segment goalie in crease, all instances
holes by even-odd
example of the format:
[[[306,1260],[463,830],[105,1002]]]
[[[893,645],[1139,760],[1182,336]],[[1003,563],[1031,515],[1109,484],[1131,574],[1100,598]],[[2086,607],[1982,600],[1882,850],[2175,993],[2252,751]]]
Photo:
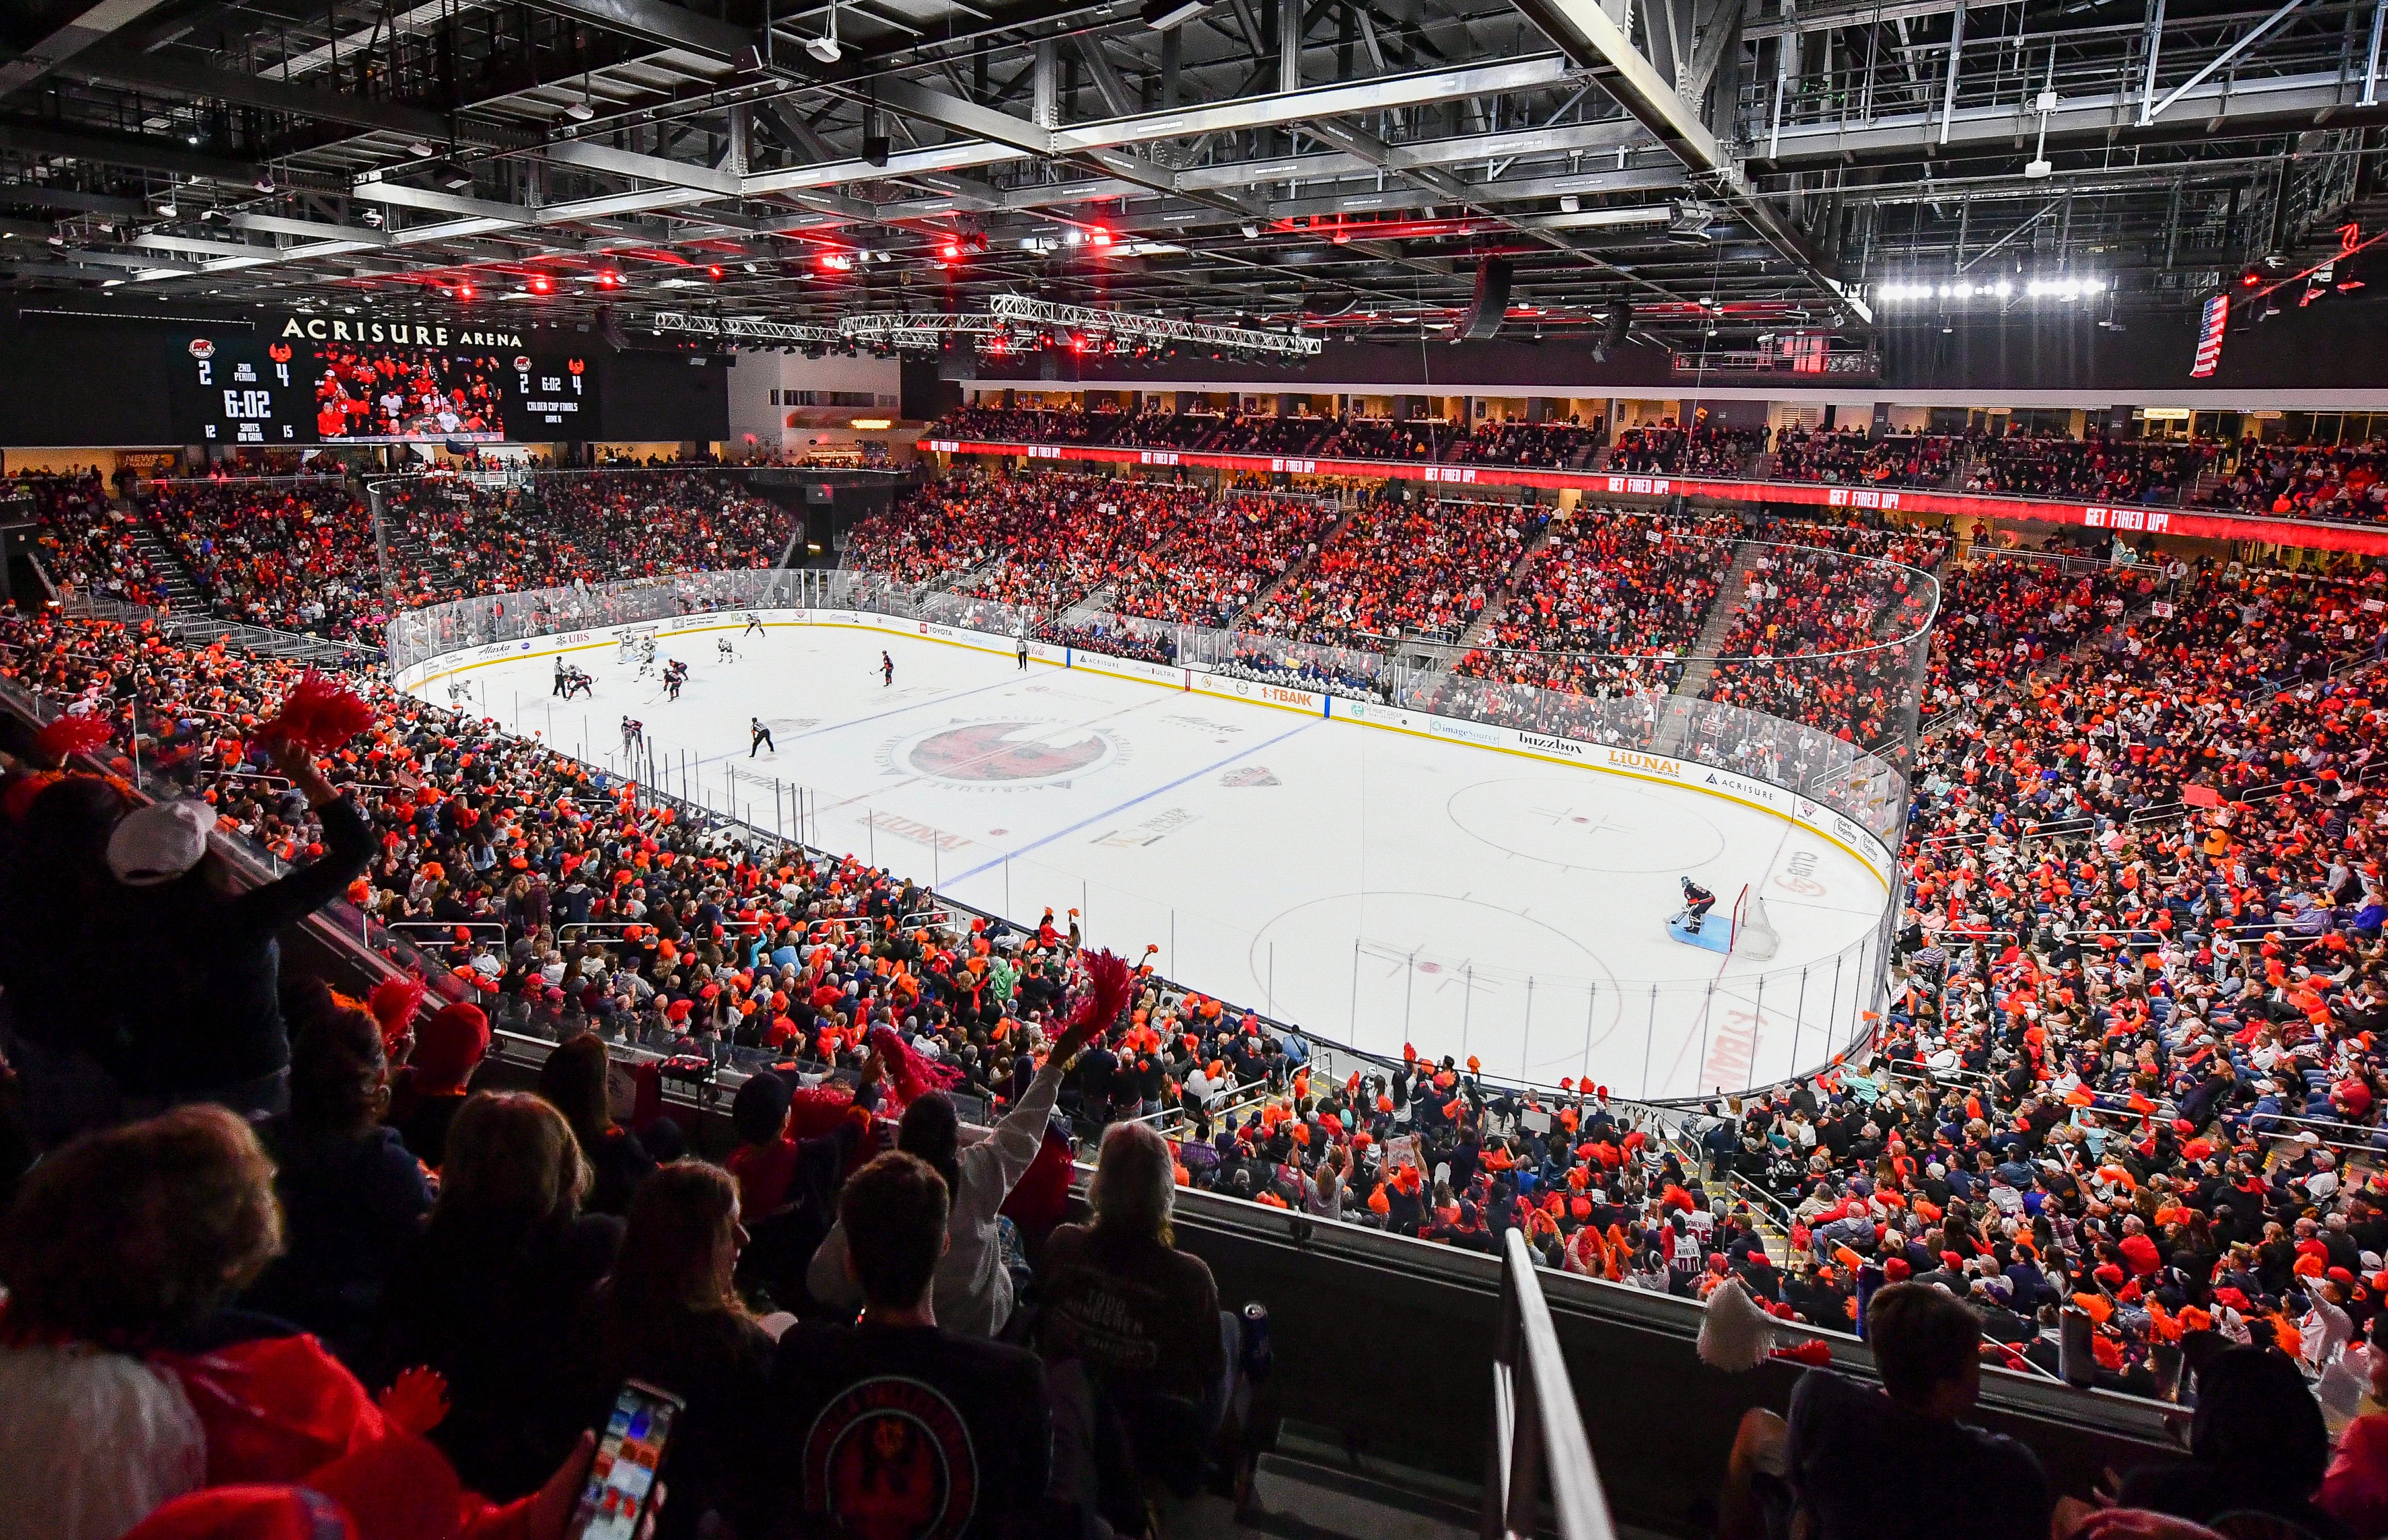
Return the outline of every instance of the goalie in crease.
[[[1706,915],[1715,903],[1716,898],[1714,894],[1697,884],[1687,875],[1681,878],[1684,905],[1685,928],[1688,933],[1696,935],[1700,932]]]

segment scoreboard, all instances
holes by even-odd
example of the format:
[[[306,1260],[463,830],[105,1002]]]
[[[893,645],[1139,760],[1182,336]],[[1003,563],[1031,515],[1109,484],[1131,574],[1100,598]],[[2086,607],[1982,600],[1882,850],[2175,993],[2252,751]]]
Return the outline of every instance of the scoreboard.
[[[520,332],[404,322],[356,322],[295,315],[258,325],[177,334],[171,361],[171,413],[178,440],[187,443],[258,446],[579,440],[599,436],[596,377],[591,358],[533,345]]]
[[[177,437],[190,443],[276,446],[316,442],[313,415],[314,384],[292,346],[244,337],[192,337],[176,361],[176,388],[170,392]]]

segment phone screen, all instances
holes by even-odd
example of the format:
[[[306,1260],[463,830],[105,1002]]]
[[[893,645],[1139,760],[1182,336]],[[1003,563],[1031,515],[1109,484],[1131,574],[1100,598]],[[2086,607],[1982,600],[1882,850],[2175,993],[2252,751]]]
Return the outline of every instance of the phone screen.
[[[571,1532],[583,1540],[633,1540],[655,1483],[657,1469],[674,1420],[682,1404],[676,1397],[635,1380],[621,1386],[596,1452]]]

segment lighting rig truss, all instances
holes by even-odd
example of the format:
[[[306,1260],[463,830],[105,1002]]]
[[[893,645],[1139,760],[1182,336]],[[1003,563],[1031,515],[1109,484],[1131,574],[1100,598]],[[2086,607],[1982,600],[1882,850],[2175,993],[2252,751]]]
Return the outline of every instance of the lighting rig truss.
[[[1181,343],[1291,357],[1311,357],[1322,351],[1322,340],[1296,333],[1266,332],[1057,303],[1005,294],[991,300],[990,314],[1000,321],[1082,330],[1121,338],[1167,344]]]
[[[839,329],[804,323],[771,321],[755,317],[719,317],[672,311],[655,311],[650,318],[652,329],[660,333],[686,333],[698,335],[770,343],[836,344],[847,340]]]
[[[994,315],[982,313],[908,312],[849,314],[840,319],[838,330],[848,340],[867,345],[886,344],[901,348],[932,349],[941,347],[941,337],[947,334],[997,337],[1006,332],[1006,323]]]

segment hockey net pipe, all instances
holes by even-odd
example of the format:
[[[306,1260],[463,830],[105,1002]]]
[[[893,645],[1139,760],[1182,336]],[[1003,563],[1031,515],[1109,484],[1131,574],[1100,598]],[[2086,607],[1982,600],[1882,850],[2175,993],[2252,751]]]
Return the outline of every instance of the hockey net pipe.
[[[1727,963],[1737,957],[1763,962],[1773,959],[1780,948],[1780,936],[1771,922],[1762,899],[1752,885],[1745,884],[1734,905],[1726,955]]]

